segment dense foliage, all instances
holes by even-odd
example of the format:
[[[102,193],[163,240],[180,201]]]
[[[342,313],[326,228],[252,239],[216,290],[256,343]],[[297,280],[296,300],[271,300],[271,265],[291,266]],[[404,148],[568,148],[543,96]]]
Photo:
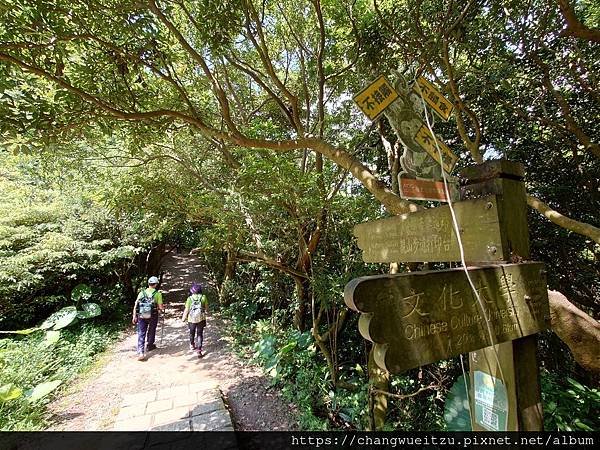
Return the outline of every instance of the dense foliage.
[[[0,185],[0,326],[12,328],[31,325],[68,302],[71,287],[87,281],[107,314],[116,314],[133,290],[136,274],[147,270],[144,254],[159,243],[178,242],[204,257],[219,285],[219,300],[241,329],[254,329],[253,356],[280,383],[296,383],[299,389],[283,388],[303,413],[305,428],[343,427],[376,428],[370,406],[375,398],[368,360],[369,348],[356,331],[356,318],[342,303],[343,286],[355,276],[387,272],[387,266],[362,263],[351,232],[355,223],[416,209],[398,195],[397,179],[404,142],[392,115],[369,125],[350,100],[378,73],[386,73],[395,84],[423,73],[456,105],[452,120],[434,127],[459,157],[459,167],[504,155],[526,166],[532,254],[548,265],[549,287],[560,291],[592,318],[600,314],[600,204],[599,43],[600,8],[590,0],[517,2],[418,0],[289,0],[265,3],[251,0],[105,1],[62,1],[0,0]],[[548,428],[599,428],[584,415],[594,413],[598,392],[584,386],[597,382],[597,376],[578,365],[555,334],[541,336],[542,363],[549,372],[544,385]],[[387,428],[444,429],[444,398],[462,369],[454,359],[382,381],[391,394]],[[574,409],[578,418],[567,418],[565,410]]]
[[[95,360],[95,356],[109,345],[117,335],[120,323],[107,324],[91,323],[87,322],[61,331],[60,339],[50,344],[42,332],[15,339],[0,339],[0,429],[16,431],[29,430],[44,430],[52,421],[44,407],[48,402],[83,370],[88,369]],[[30,394],[38,386],[48,386],[47,394],[34,397]],[[12,396],[4,395],[13,392]]]
[[[45,429],[50,422],[44,406],[77,375],[95,360],[95,355],[111,343],[120,327],[139,273],[146,269],[140,261],[156,235],[140,218],[148,215],[139,210],[138,216],[119,214],[111,208],[107,196],[118,183],[115,173],[103,173],[102,167],[82,164],[75,170],[63,171],[68,161],[42,158],[38,155],[12,155],[2,152],[0,185],[3,193],[0,203],[0,330],[0,428],[6,430],[26,430]]]
[[[45,167],[39,158],[30,156],[10,156],[5,153],[0,155],[3,171],[0,180],[3,195],[0,199],[0,324],[4,330],[32,325],[58,308],[72,303],[69,294],[74,286],[83,282],[90,282],[94,287],[96,300],[113,310],[121,302],[120,295],[127,294],[123,282],[132,269],[136,255],[143,253],[155,237],[144,224],[142,211],[136,216],[115,215],[102,197],[116,184],[109,185],[99,168],[65,173],[60,167]],[[122,292],[115,297],[113,287]]]

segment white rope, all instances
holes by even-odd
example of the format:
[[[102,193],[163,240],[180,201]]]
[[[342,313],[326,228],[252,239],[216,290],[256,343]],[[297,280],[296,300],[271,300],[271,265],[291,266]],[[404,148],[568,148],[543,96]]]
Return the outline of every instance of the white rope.
[[[416,83],[417,90],[420,96],[423,107],[425,117],[428,128],[433,138],[438,154],[446,196],[451,214],[453,225],[459,248],[462,266],[467,279],[475,297],[478,305],[481,310],[482,317],[485,322],[495,358],[502,379],[505,379],[494,342],[491,326],[489,321],[487,320],[483,303],[470,276],[465,259],[464,248],[457,219],[448,186],[448,183],[445,171],[443,167],[443,162],[442,153],[438,143],[437,138],[432,128],[422,92],[418,83]],[[494,384],[497,382],[494,376]],[[464,374],[464,366],[463,368],[463,376]]]

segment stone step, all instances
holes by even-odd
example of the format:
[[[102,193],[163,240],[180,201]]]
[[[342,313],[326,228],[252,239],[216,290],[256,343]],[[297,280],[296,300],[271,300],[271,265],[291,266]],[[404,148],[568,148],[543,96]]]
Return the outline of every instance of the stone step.
[[[220,391],[214,383],[208,382],[200,382],[138,393],[124,395],[113,429],[119,431],[234,431],[230,415],[224,404]]]

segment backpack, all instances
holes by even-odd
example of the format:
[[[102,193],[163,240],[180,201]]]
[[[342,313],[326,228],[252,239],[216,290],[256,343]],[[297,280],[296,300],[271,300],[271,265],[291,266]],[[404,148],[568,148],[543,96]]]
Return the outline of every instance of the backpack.
[[[189,319],[188,319],[190,323],[198,323],[203,320],[205,320],[205,309],[204,302],[205,298],[204,295],[199,296],[195,294],[190,297],[192,301],[189,312]]]
[[[145,288],[142,292],[142,297],[138,301],[138,314],[140,318],[145,319],[151,319],[152,314],[155,310],[156,306],[154,299],[154,295],[159,291],[155,290],[149,296]]]

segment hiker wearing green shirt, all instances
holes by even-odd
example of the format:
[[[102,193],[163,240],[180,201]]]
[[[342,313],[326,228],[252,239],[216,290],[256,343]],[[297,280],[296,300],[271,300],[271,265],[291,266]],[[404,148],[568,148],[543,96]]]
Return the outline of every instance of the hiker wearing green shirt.
[[[198,357],[202,357],[203,331],[206,325],[206,315],[208,312],[208,304],[206,296],[202,294],[202,290],[200,285],[194,282],[190,290],[190,296],[186,299],[185,307],[182,318],[182,321],[187,322],[189,331],[190,347],[191,350],[196,350]]]
[[[159,282],[157,277],[153,276],[148,279],[148,288],[141,290],[137,297],[133,310],[132,317],[132,323],[137,325],[138,340],[137,341],[137,350],[138,360],[144,360],[146,355],[145,348],[146,334],[147,336],[147,352],[156,349],[155,342],[155,338],[159,315],[159,311],[164,309],[162,296],[161,292],[156,289]]]

